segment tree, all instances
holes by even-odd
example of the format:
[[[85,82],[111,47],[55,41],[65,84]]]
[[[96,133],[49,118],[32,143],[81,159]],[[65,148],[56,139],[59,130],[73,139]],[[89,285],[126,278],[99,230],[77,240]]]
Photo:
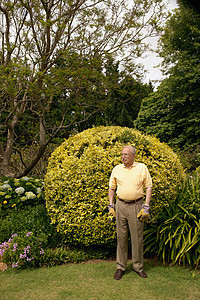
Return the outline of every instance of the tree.
[[[98,111],[88,120],[81,123],[80,126],[79,131],[82,131],[93,126],[106,125],[114,125],[130,127],[134,127],[134,121],[138,114],[140,107],[142,99],[148,95],[148,94],[154,90],[151,84],[143,84],[139,78],[135,78],[126,72],[124,71],[119,72],[119,61],[115,62],[112,57],[108,57],[102,67],[102,70],[105,69],[105,75],[99,78],[99,82],[96,89],[94,94],[100,101],[101,97],[100,91],[102,90],[102,82],[104,89],[104,96],[106,92],[106,102],[104,106]],[[96,81],[98,80],[98,76],[96,76]]]
[[[194,8],[199,14],[200,12],[200,3],[198,1],[194,0],[178,0],[178,4],[179,3],[187,7],[189,7],[187,6]]]
[[[105,115],[106,125],[114,125],[130,127],[134,127],[134,120],[136,119],[140,109],[141,103],[143,98],[147,97],[149,93],[153,91],[151,84],[144,84],[138,79],[133,78],[132,76],[126,73],[122,72],[115,76],[115,84],[112,83],[113,77],[113,73],[107,69],[107,77],[111,87],[110,90],[112,91],[107,105],[105,111]]]
[[[174,148],[180,148],[183,152],[190,151],[198,151],[200,132],[200,118],[199,120],[200,111],[199,102],[200,88],[199,84],[200,80],[200,16],[191,9],[182,7],[180,10],[177,10],[167,23],[164,33],[160,40],[160,56],[164,58],[163,64],[165,72],[168,76],[159,86],[157,91],[143,101],[142,106],[135,124],[138,129],[150,134],[154,134]]]
[[[2,48],[0,54],[1,69],[0,88],[1,135],[3,139],[0,145],[1,174],[18,177],[28,174],[37,163],[44,153],[48,144],[56,137],[61,129],[69,130],[72,124],[76,124],[81,114],[83,118],[88,119],[91,112],[83,114],[89,106],[94,111],[101,107],[101,102],[94,99],[85,99],[80,92],[86,83],[88,77],[80,72],[75,79],[73,71],[73,64],[64,70],[57,65],[58,61],[76,52],[81,58],[87,58],[88,72],[92,73],[94,60],[99,57],[103,58],[106,54],[117,54],[124,58],[126,64],[131,63],[133,58],[141,54],[145,47],[144,40],[147,36],[155,35],[162,21],[162,0],[148,1],[135,0],[131,8],[128,1],[122,0],[34,0],[2,0],[0,5],[1,31],[1,40]],[[20,172],[14,173],[10,168],[10,162],[13,151],[18,151],[24,167]],[[33,157],[27,164],[23,158],[21,150],[25,143],[36,146]],[[61,107],[60,117],[55,123],[51,116],[55,106],[55,96]],[[64,96],[64,94],[68,96],[68,102]]]

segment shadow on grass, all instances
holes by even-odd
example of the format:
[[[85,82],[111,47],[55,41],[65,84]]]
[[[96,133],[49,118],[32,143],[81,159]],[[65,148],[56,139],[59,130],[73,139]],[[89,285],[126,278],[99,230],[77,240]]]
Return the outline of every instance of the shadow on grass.
[[[144,260],[144,271],[147,273],[152,269],[156,267],[157,264],[154,261],[150,260],[152,261],[148,260]],[[133,269],[132,262],[133,261],[129,260],[127,266],[126,271],[125,269],[125,274],[128,274],[133,272]]]

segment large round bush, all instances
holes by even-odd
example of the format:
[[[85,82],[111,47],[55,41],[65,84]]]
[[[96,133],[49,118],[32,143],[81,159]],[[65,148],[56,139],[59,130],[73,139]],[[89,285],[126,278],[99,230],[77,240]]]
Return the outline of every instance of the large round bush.
[[[52,223],[56,225],[58,231],[65,233],[66,240],[69,244],[78,245],[111,245],[115,243],[116,233],[114,222],[109,225],[107,219],[108,195],[108,185],[111,172],[114,166],[121,162],[121,150],[124,145],[131,144],[137,148],[136,161],[145,163],[149,169],[153,179],[153,193],[151,205],[151,215],[155,214],[162,206],[169,196],[173,197],[175,192],[175,187],[182,179],[184,175],[183,169],[176,154],[165,144],[160,142],[155,138],[150,136],[146,136],[135,130],[116,126],[110,127],[97,127],[86,130],[70,138],[64,142],[54,151],[50,157],[46,176],[45,177],[45,194],[48,211],[51,217]]]

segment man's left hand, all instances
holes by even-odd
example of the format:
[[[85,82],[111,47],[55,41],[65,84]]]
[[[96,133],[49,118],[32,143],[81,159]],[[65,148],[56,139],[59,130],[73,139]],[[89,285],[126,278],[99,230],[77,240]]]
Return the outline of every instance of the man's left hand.
[[[114,217],[115,219],[116,217],[116,216],[114,208],[114,204],[109,204],[108,207],[109,211],[108,215],[108,219],[109,223],[111,223]]]
[[[148,204],[144,204],[143,203],[142,208],[138,214],[137,216],[139,220],[143,222],[147,220],[149,217],[149,212],[150,206]]]

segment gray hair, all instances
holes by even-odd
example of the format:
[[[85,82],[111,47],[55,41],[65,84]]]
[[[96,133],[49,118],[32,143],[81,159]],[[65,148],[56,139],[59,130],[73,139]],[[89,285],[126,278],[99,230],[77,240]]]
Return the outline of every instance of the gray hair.
[[[122,148],[124,149],[125,148],[130,148],[132,152],[133,155],[137,154],[136,153],[136,148],[130,145],[126,145]]]

